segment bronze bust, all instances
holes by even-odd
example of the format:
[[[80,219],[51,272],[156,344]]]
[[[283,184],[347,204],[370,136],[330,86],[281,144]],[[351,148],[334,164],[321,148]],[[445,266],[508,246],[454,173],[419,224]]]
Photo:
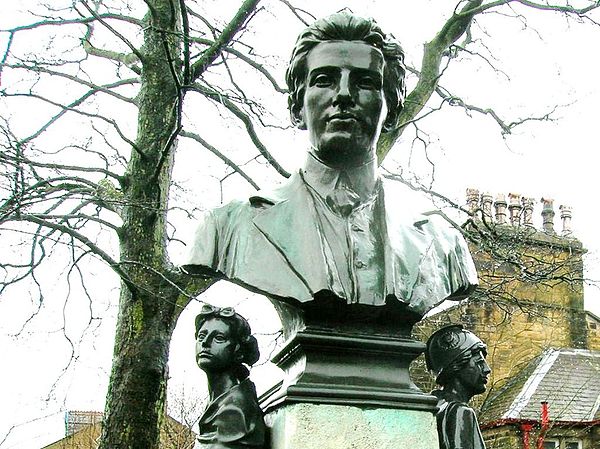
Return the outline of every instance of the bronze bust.
[[[460,232],[440,214],[430,211],[431,203],[398,183],[382,179],[378,174],[375,150],[379,134],[394,127],[405,98],[404,52],[391,35],[385,34],[375,22],[342,11],[313,23],[298,37],[286,75],[289,92],[289,107],[293,124],[308,131],[310,146],[305,165],[282,186],[272,191],[261,191],[246,199],[232,202],[206,213],[198,228],[189,257],[182,269],[193,275],[221,276],[269,296],[301,304],[313,301],[321,295],[328,295],[344,303],[371,306],[400,303],[419,317],[445,299],[463,299],[477,284],[476,272],[466,244]]]
[[[486,346],[476,335],[459,325],[450,325],[436,331],[427,341],[426,358],[427,367],[436,377],[436,383],[443,388],[435,390],[431,393],[438,398],[437,423],[440,449],[485,449],[485,445],[481,434],[475,413],[468,403],[473,396],[485,392],[485,386],[491,370],[485,359],[487,352]]]
[[[248,377],[249,372],[245,365],[250,366],[259,359],[259,351],[256,339],[252,336],[248,322],[231,308],[221,308],[205,305],[195,321],[196,329],[196,359],[198,366],[206,373],[209,389],[210,401],[199,422],[199,433],[198,440],[201,448],[212,449],[231,449],[252,448],[261,449],[265,447],[266,429],[262,411],[259,407],[255,387]]]

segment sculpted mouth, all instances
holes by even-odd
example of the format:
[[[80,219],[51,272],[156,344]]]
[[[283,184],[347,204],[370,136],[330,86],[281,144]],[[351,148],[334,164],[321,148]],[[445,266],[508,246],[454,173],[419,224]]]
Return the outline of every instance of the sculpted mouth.
[[[354,114],[341,112],[343,113],[337,113],[330,116],[329,120],[358,120],[358,119]]]

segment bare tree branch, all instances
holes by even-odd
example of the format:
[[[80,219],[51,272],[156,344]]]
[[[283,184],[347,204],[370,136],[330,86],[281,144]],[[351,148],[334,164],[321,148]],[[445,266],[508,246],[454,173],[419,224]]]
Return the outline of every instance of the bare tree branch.
[[[7,97],[28,97],[35,98],[44,102],[60,108],[61,110],[37,130],[32,134],[20,141],[21,146],[25,145],[34,139],[38,137],[44,132],[53,124],[59,120],[62,116],[68,112],[73,112],[85,116],[99,119],[111,124],[120,137],[126,142],[138,153],[143,157],[145,156],[136,144],[124,135],[116,121],[100,115],[83,111],[77,107],[100,90],[100,87],[92,89],[85,94],[68,105],[64,105],[37,94],[30,93],[26,94],[11,94],[4,92],[3,95]],[[105,84],[104,88],[120,84],[120,81],[107,86]]]
[[[215,41],[203,54],[201,58],[192,65],[191,70],[191,81],[197,80],[212,63],[219,57],[223,50],[240,30],[248,17],[254,10],[259,2],[259,0],[245,0],[234,17],[224,29]]]
[[[245,173],[241,168],[230,159],[228,158],[221,152],[207,142],[198,135],[197,134],[185,131],[181,131],[180,134],[183,137],[190,138],[198,142],[205,148],[215,155],[220,159],[228,166],[232,168],[235,172],[239,174],[250,184],[257,190],[259,190],[259,187],[250,176]]]
[[[108,29],[126,45],[129,47],[133,54],[144,64],[144,58],[140,51],[126,38],[98,14],[88,5],[86,0],[79,0],[92,16]]]
[[[37,224],[42,227],[55,230],[70,236],[87,247],[88,247],[91,252],[98,256],[103,260],[126,282],[128,281],[128,276],[122,270],[118,262],[88,238],[82,234],[66,226],[49,221],[32,214],[21,214],[19,218],[20,220],[27,221]]]
[[[265,67],[246,55],[232,47],[228,46],[223,49],[224,52],[230,53],[246,63],[261,73],[271,84],[276,91],[280,93],[287,93],[287,89],[280,86],[279,85],[273,76]],[[214,45],[214,41],[212,40],[200,37],[191,37],[190,40],[198,43],[211,46]]]
[[[101,92],[127,103],[135,105],[135,99],[130,98],[120,94],[111,89],[128,85],[139,84],[139,80],[135,78],[124,79],[110,85],[100,86],[85,80],[76,76],[54,70],[35,64],[5,64],[6,67],[13,69],[20,69],[29,71],[35,73],[42,73],[53,76],[64,78],[92,89],[96,92]]]
[[[263,156],[275,169],[280,174],[285,177],[289,177],[290,173],[285,170],[274,158],[260,140],[254,128],[254,125],[249,116],[238,107],[224,95],[208,87],[203,86],[199,84],[195,84],[190,88],[223,105],[244,123],[249,136],[254,144]]]
[[[309,22],[302,17],[301,17],[300,13],[301,13],[307,16],[312,20],[316,20],[316,17],[307,11],[303,9],[294,6],[287,0],[280,0],[281,2],[282,3],[288,7],[296,18],[301,21],[304,25],[308,26]]]
[[[379,162],[383,160],[395,142],[403,132],[407,123],[414,119],[429,99],[438,83],[441,74],[440,69],[444,51],[461,37],[468,27],[475,13],[475,9],[482,4],[482,0],[469,0],[458,13],[454,13],[451,18],[447,20],[442,28],[432,40],[425,45],[421,68],[421,74],[416,86],[406,98],[405,105],[398,118],[396,129],[381,135],[378,144],[377,153]]]

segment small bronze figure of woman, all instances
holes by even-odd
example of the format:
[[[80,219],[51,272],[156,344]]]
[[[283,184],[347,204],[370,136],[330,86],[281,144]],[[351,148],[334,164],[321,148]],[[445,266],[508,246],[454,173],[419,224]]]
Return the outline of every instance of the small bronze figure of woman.
[[[205,305],[195,321],[196,333],[196,359],[198,366],[206,373],[209,390],[210,402],[200,420],[198,441],[203,449],[233,449],[264,448],[266,430],[262,411],[259,407],[255,387],[249,378],[249,371],[247,367],[253,365],[259,358],[259,351],[257,341],[252,335],[248,322],[231,308],[221,308]]]

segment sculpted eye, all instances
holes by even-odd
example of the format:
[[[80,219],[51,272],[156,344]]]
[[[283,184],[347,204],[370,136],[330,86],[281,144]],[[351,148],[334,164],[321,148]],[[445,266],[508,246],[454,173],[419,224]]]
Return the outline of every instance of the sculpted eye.
[[[333,80],[331,76],[325,73],[321,73],[314,76],[311,81],[311,86],[324,87],[330,86],[332,84]]]
[[[371,76],[364,76],[359,79],[357,84],[360,88],[365,89],[371,89],[376,90],[381,88],[381,80],[378,79]]]
[[[223,343],[227,341],[227,337],[225,335],[219,334],[214,337],[214,341],[219,343]]]
[[[206,336],[206,332],[199,332],[197,336],[196,335],[196,339],[201,340],[205,338]]]

